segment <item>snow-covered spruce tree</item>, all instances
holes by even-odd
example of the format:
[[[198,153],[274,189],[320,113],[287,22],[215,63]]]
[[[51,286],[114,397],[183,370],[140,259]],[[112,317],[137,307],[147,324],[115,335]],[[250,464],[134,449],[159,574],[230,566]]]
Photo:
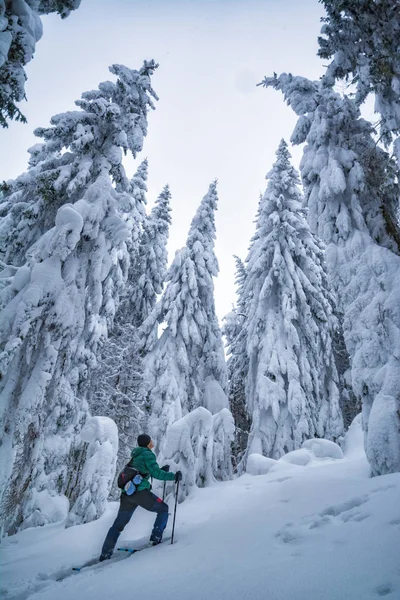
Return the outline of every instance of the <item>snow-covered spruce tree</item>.
[[[138,71],[119,65],[110,66],[110,71],[118,77],[116,82],[102,82],[96,90],[83,93],[82,99],[75,102],[80,109],[52,116],[50,127],[35,129],[35,135],[44,139],[43,144],[37,144],[30,149],[30,169],[15,180],[3,184],[3,196],[0,208],[0,258],[7,264],[19,266],[25,262],[26,251],[39,237],[53,226],[56,213],[61,205],[79,200],[102,172],[107,171],[119,192],[127,191],[125,212],[129,213],[131,201],[129,194],[136,192],[135,181],[131,185],[126,176],[122,161],[123,153],[131,152],[134,158],[142,148],[144,137],[147,133],[147,115],[149,107],[153,107],[152,98],[158,98],[151,87],[150,78],[157,65],[150,60]]]
[[[143,223],[143,230],[141,236],[139,250],[136,262],[133,266],[133,276],[136,284],[132,288],[132,292],[129,300],[134,308],[135,312],[133,322],[139,327],[146,320],[156,303],[157,296],[161,294],[167,271],[167,245],[171,220],[170,214],[171,210],[170,205],[171,194],[168,186],[165,186],[155,203],[150,213]]]
[[[85,194],[84,198],[73,205],[63,205],[57,213],[55,227],[42,236],[31,249],[31,260],[18,270],[11,284],[15,294],[2,311],[0,326],[0,349],[2,426],[1,435],[1,464],[8,466],[3,473],[1,507],[5,531],[12,533],[20,526],[42,525],[48,521],[49,496],[66,495],[72,504],[78,499],[82,481],[79,476],[84,464],[84,454],[79,432],[87,416],[87,404],[82,398],[79,389],[89,367],[95,363],[98,343],[104,337],[111,322],[124,276],[118,264],[118,255],[123,249],[128,230],[117,214],[118,198],[107,175],[101,175]],[[113,299],[103,294],[112,278]]]
[[[299,178],[291,164],[287,144],[282,139],[277,152],[277,160],[267,177],[269,181],[266,191],[260,202],[256,230],[247,259],[247,270],[243,293],[246,299],[246,327],[249,367],[246,388],[246,400],[252,422],[246,454],[256,453],[275,458],[300,447],[304,439],[316,437],[335,439],[342,433],[343,424],[339,406],[337,375],[332,348],[333,318],[334,305],[325,270],[323,245],[310,231],[301,203],[301,194],[298,188]]]
[[[245,305],[243,293],[243,289],[246,277],[246,268],[240,258],[236,256],[236,286],[238,299],[237,304],[232,311],[225,316],[222,332],[227,342],[227,364],[229,384],[229,403],[236,427],[233,448],[233,456],[235,467],[239,465],[247,446],[250,424],[246,406],[245,385],[248,373],[248,363],[245,320]]]
[[[360,106],[371,92],[375,95],[375,110],[381,114],[380,130],[382,138],[387,145],[400,133],[400,57],[399,50],[400,28],[400,6],[398,0],[321,0],[327,13],[321,33],[324,37],[319,37],[319,55],[324,59],[332,59],[324,78],[327,85],[333,86],[336,79],[345,79],[356,85],[355,101]],[[400,166],[400,138],[395,145]]]
[[[304,78],[284,74],[279,77],[266,78],[263,84],[282,91],[287,101],[299,117],[292,139],[294,143],[306,143],[301,166],[301,173],[309,211],[309,221],[312,231],[324,240],[327,246],[326,256],[329,275],[337,294],[339,310],[343,315],[343,330],[347,349],[351,360],[352,386],[358,400],[362,402],[366,453],[374,475],[400,471],[400,316],[399,310],[400,302],[398,282],[400,278],[400,261],[398,245],[386,227],[381,211],[381,190],[375,188],[376,178],[370,177],[369,166],[380,173],[384,181],[387,155],[373,140],[371,124],[360,118],[358,107],[347,97],[342,98],[322,82],[312,82]],[[390,180],[384,189],[392,191],[396,188],[388,170],[386,177]]]
[[[26,76],[24,66],[33,59],[36,43],[42,36],[43,30],[40,16],[56,12],[63,18],[67,17],[71,11],[79,7],[81,0],[0,0],[0,126],[7,127],[7,121],[14,119],[18,121],[26,122],[26,119],[16,104],[25,98],[25,86]]]
[[[231,450],[230,446],[234,437],[235,426],[231,412],[225,407],[213,414],[204,407],[198,407],[170,425],[167,430],[160,462],[170,465],[172,471],[180,470],[183,476],[179,492],[179,501],[183,501],[194,486],[203,487],[215,480],[226,480],[232,477]],[[167,493],[174,491],[172,484],[167,487]]]
[[[97,176],[78,201],[61,205],[56,214],[55,225],[41,236],[29,250],[26,264],[18,268],[1,295],[6,298],[0,321],[0,397],[1,403],[0,462],[7,467],[1,474],[1,510],[5,531],[12,532],[22,525],[27,526],[48,522],[51,518],[47,511],[50,504],[43,494],[55,498],[63,494],[74,504],[87,489],[81,487],[80,475],[84,464],[84,452],[79,432],[87,416],[87,404],[83,397],[87,372],[95,366],[99,343],[106,338],[113,321],[126,275],[128,256],[125,240],[129,237],[130,231],[121,213],[127,194],[118,184],[114,188],[116,165],[122,181],[126,179],[122,165],[108,160],[93,148],[92,165],[98,161]],[[117,140],[135,153],[140,150],[147,123],[145,109],[139,116],[132,111],[130,118],[111,99],[108,104],[101,95],[99,103],[104,115],[110,114],[110,120],[104,119],[104,128],[109,122],[111,139],[103,138],[103,143],[114,148],[114,157],[118,154]],[[124,84],[105,84],[108,90],[117,87],[123,109],[122,94],[126,87],[128,97],[137,98],[149,87],[148,75],[137,77],[138,72],[118,67],[123,76]],[[110,126],[119,113],[121,120],[119,129],[126,134],[116,139],[113,135],[119,126]],[[70,113],[70,121],[80,120],[80,113]],[[136,133],[138,120],[143,128],[141,136]]]
[[[145,370],[144,379],[147,395],[147,408],[149,412],[149,432],[156,444],[156,451],[162,450],[162,443],[168,426],[195,408],[203,405],[206,378],[215,381],[225,393],[227,385],[227,377],[221,333],[215,311],[213,278],[218,274],[218,264],[214,251],[215,229],[215,212],[217,205],[217,191],[215,181],[210,186],[191,224],[186,246],[177,252],[166,277],[167,284],[162,296],[142,326],[141,331],[144,351],[150,350],[145,359]],[[160,324],[165,324],[161,337],[154,343],[155,331]]]

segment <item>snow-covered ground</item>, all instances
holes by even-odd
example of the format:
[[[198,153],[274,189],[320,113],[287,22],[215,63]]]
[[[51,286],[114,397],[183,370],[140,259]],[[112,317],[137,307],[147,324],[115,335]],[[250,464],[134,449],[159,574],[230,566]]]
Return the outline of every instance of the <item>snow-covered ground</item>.
[[[107,513],[98,521],[65,529],[60,525],[29,529],[1,543],[1,595],[8,600],[110,600],[124,598],[160,598],[167,600],[251,599],[284,600],[372,600],[384,596],[394,600],[400,598],[400,473],[370,479],[359,426],[354,423],[346,442],[345,459],[315,459],[305,466],[292,465],[282,460],[265,475],[254,476],[247,474],[236,480],[217,484],[198,491],[178,507],[176,543],[147,549],[130,557],[99,565],[57,581],[63,575],[71,573],[71,567],[98,555],[105,534],[117,511],[117,503],[110,503]],[[154,516],[139,508],[120,539],[121,544],[148,536]]]

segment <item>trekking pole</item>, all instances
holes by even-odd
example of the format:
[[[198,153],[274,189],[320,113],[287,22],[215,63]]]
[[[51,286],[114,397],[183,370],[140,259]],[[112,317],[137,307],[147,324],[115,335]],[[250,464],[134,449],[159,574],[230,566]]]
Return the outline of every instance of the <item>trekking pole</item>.
[[[173,544],[174,538],[175,523],[177,506],[178,495],[179,487],[179,480],[177,481],[176,490],[175,503],[174,512],[173,523],[171,539],[171,544]]]
[[[166,481],[164,481],[163,486],[163,494],[162,499],[164,502],[165,497],[166,487]]]

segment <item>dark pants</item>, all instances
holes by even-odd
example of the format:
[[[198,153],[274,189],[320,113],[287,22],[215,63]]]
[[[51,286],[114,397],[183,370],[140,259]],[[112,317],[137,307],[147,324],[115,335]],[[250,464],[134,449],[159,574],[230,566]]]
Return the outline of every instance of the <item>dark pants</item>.
[[[160,542],[168,520],[168,505],[149,490],[145,490],[134,493],[130,497],[124,493],[121,495],[119,511],[115,520],[108,532],[104,542],[101,554],[102,556],[111,555],[117,542],[118,537],[130,520],[135,510],[139,506],[149,511],[157,513],[150,539],[150,541]]]

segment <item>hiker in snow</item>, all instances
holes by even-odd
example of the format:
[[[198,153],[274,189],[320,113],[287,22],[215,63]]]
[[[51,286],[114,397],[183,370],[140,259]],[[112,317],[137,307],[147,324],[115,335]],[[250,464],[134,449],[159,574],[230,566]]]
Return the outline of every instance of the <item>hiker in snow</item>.
[[[137,439],[138,446],[132,450],[130,466],[141,474],[142,480],[136,487],[136,492],[129,496],[124,490],[121,495],[119,511],[115,520],[108,532],[101,551],[100,561],[109,559],[113,552],[118,537],[130,520],[138,505],[149,511],[157,513],[150,539],[151,545],[158,545],[162,540],[162,536],[168,521],[168,505],[151,492],[150,476],[158,480],[179,482],[182,478],[181,470],[170,474],[168,465],[160,468],[152,451],[154,444],[148,434],[140,434]]]

